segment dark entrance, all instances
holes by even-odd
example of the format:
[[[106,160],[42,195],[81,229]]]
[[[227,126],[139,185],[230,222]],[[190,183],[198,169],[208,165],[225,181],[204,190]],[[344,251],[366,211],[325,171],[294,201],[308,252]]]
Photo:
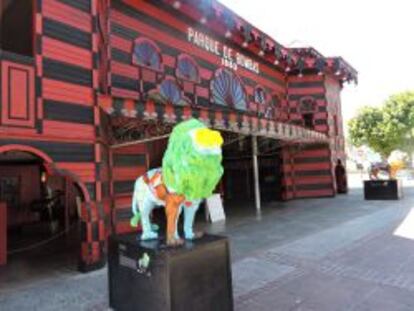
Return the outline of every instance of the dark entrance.
[[[34,279],[47,277],[51,271],[76,271],[80,253],[80,217],[81,205],[83,200],[82,191],[69,178],[57,174],[51,170],[44,160],[28,152],[16,151],[8,151],[0,154],[0,202],[6,205],[7,215],[6,229],[7,233],[7,265],[0,268],[0,283],[6,279],[9,284],[15,282],[19,283]]]
[[[225,138],[225,144],[223,148],[223,164],[225,172],[223,179],[223,194],[224,200],[227,206],[238,205],[254,205],[255,194],[254,193],[253,156],[252,147],[252,141],[250,136],[242,136],[238,134],[226,132],[222,134]],[[276,201],[281,200],[281,183],[282,177],[280,149],[280,144],[278,141],[266,138],[258,138],[258,151],[259,181],[261,197],[262,202]]]
[[[281,163],[281,158],[278,152],[273,151],[272,154],[259,156],[259,173],[260,189],[262,203],[263,202],[279,201],[282,200],[282,189],[281,176],[282,172]]]

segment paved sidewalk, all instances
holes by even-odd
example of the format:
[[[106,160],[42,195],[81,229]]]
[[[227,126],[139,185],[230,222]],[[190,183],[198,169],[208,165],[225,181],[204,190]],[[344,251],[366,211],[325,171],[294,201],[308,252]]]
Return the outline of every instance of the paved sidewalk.
[[[312,310],[316,311],[333,310],[366,310],[385,311],[414,310],[414,241],[394,235],[395,230],[407,216],[414,205],[414,188],[407,188],[405,199],[398,201],[363,201],[361,189],[354,190],[348,195],[330,199],[318,199],[275,204],[265,207],[261,215],[256,215],[254,211],[247,211],[245,216],[230,217],[226,225],[208,226],[208,230],[213,233],[224,233],[230,237],[232,253],[234,293],[236,310]],[[88,274],[63,275],[18,288],[8,288],[0,283],[0,310],[108,310],[106,269]]]
[[[234,270],[236,305],[236,310],[375,310],[394,311],[403,310],[414,311],[414,241],[395,236],[393,232],[406,214],[406,207],[392,203],[389,208],[371,214],[310,235],[292,242],[263,251],[252,257],[260,271],[250,268],[252,259],[248,258],[235,263]],[[252,274],[259,277],[252,278]],[[266,275],[266,279],[259,276]],[[270,276],[268,271],[273,271]]]

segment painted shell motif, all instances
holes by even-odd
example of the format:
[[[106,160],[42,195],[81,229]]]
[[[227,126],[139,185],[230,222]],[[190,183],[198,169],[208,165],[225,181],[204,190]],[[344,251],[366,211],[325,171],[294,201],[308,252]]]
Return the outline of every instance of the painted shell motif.
[[[212,98],[215,104],[219,105],[224,106],[232,107],[241,110],[246,110],[247,108],[246,96],[245,91],[239,79],[235,74],[228,70],[219,70],[216,74],[214,79],[212,80],[211,87]]]
[[[134,52],[133,56],[135,64],[141,65],[155,69],[160,71],[161,65],[161,58],[155,45],[150,41],[145,39],[137,41],[134,47]]]
[[[177,69],[177,76],[180,78],[186,79],[192,81],[197,82],[199,78],[199,74],[197,66],[194,61],[193,59],[186,55],[183,55],[178,58]]]
[[[175,105],[186,105],[186,102],[183,100],[180,88],[178,86],[174,80],[170,79],[165,79],[161,84],[159,89],[160,91],[160,95],[166,100],[171,103]]]

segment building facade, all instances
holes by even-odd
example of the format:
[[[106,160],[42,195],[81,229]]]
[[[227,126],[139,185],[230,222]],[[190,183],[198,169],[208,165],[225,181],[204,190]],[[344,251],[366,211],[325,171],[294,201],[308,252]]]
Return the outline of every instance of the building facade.
[[[267,200],[284,200],[335,195],[334,166],[337,159],[345,160],[340,95],[343,83],[356,81],[357,72],[340,57],[326,58],[313,48],[286,48],[216,1],[70,0],[5,1],[1,6],[2,30],[0,51],[1,79],[0,153],[6,155],[3,159],[15,164],[15,172],[20,171],[17,164],[25,153],[40,159],[42,168],[32,178],[40,180],[43,170],[48,174],[64,176],[76,185],[82,198],[80,211],[81,231],[81,269],[87,271],[105,264],[106,238],[111,232],[122,233],[131,231],[129,224],[132,188],[134,180],[149,168],[160,165],[168,134],[177,122],[194,117],[221,131],[225,139],[224,159],[225,175],[220,190],[227,201],[251,197],[253,192],[252,151],[258,159],[261,193]],[[258,147],[255,153],[250,137],[255,137]]]

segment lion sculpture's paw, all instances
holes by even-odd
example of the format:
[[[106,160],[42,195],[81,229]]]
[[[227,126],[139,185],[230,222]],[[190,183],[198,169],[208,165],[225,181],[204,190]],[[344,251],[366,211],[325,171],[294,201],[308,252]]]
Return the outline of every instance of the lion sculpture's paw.
[[[141,235],[141,240],[150,240],[157,239],[158,237],[158,233],[151,231],[150,232],[146,232]]]
[[[167,245],[170,246],[174,247],[183,245],[184,244],[184,240],[180,238],[176,239],[178,238],[174,238],[172,239],[168,239],[167,241]]]
[[[198,239],[202,237],[203,237],[204,233],[202,232],[193,232],[195,233],[187,234],[185,235],[185,239],[189,240],[193,240]]]

